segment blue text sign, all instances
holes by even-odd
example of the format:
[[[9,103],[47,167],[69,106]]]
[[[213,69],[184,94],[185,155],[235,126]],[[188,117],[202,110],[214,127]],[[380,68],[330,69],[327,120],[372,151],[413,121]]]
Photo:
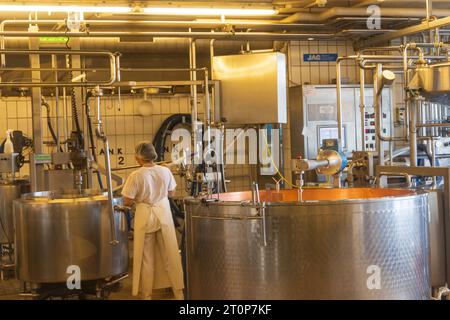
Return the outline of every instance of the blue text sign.
[[[304,54],[303,57],[304,62],[334,62],[337,60],[338,56],[338,54],[328,53],[326,54]]]

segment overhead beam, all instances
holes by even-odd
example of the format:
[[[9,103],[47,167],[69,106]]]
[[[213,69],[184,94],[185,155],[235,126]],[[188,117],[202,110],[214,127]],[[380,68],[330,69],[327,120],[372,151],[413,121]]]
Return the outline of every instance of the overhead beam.
[[[377,45],[384,44],[390,40],[399,39],[403,37],[412,35],[420,33],[429,30],[433,29],[440,28],[450,25],[450,16],[432,21],[425,21],[417,25],[398,30],[397,31],[379,35],[371,37],[363,41],[359,41],[356,45],[357,48],[377,46]]]

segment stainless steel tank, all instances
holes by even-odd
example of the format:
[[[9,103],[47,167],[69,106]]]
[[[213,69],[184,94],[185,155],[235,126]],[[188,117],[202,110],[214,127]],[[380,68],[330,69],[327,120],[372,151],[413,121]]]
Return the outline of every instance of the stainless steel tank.
[[[28,192],[30,186],[28,181],[24,180],[17,180],[13,181],[0,181],[0,244],[14,243],[14,235],[13,212],[13,200],[20,198],[21,194]]]
[[[284,190],[281,194],[261,192],[261,205],[253,205],[251,192],[221,194],[216,200],[186,199],[186,264],[188,295],[191,299],[430,299],[428,220],[428,195],[407,190],[394,189],[352,188],[348,189],[306,189],[303,193],[304,203],[297,202],[297,190]]]
[[[119,243],[115,245],[111,244],[111,233],[108,208],[108,200],[105,194],[94,191],[85,191],[82,195],[75,193],[68,192],[64,194],[51,192],[27,194],[14,202],[14,214],[16,233],[16,273],[19,280],[35,283],[65,283],[69,275],[67,268],[72,265],[80,267],[82,281],[104,279],[126,273],[128,268],[128,235],[126,217],[120,212],[114,213],[117,239]],[[115,199],[115,204],[120,204],[121,199]]]

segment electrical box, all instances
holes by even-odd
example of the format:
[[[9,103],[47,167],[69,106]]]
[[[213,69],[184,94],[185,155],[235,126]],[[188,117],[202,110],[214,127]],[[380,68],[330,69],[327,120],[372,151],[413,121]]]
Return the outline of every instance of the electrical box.
[[[1,153],[0,156],[0,173],[5,173],[12,174],[17,172],[19,168],[18,169],[17,162],[17,158],[18,154],[16,153],[9,154]]]
[[[220,85],[220,107],[222,120],[229,124],[266,124],[287,123],[287,105],[286,66],[286,59],[284,53],[274,52],[267,53],[243,54],[239,55],[219,56],[213,58],[213,79],[219,81]]]

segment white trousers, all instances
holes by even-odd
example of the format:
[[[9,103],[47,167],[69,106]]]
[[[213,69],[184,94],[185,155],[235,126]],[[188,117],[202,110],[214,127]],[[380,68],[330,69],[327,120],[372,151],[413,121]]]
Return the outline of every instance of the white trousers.
[[[150,300],[152,297],[154,279],[155,271],[155,255],[156,253],[155,246],[158,246],[163,259],[166,272],[168,272],[167,265],[168,267],[168,261],[164,248],[163,238],[161,230],[150,233],[146,233],[144,242],[144,246],[140,278],[141,292],[142,299],[146,300]],[[175,299],[179,300],[183,300],[184,298],[183,290],[173,290]]]

